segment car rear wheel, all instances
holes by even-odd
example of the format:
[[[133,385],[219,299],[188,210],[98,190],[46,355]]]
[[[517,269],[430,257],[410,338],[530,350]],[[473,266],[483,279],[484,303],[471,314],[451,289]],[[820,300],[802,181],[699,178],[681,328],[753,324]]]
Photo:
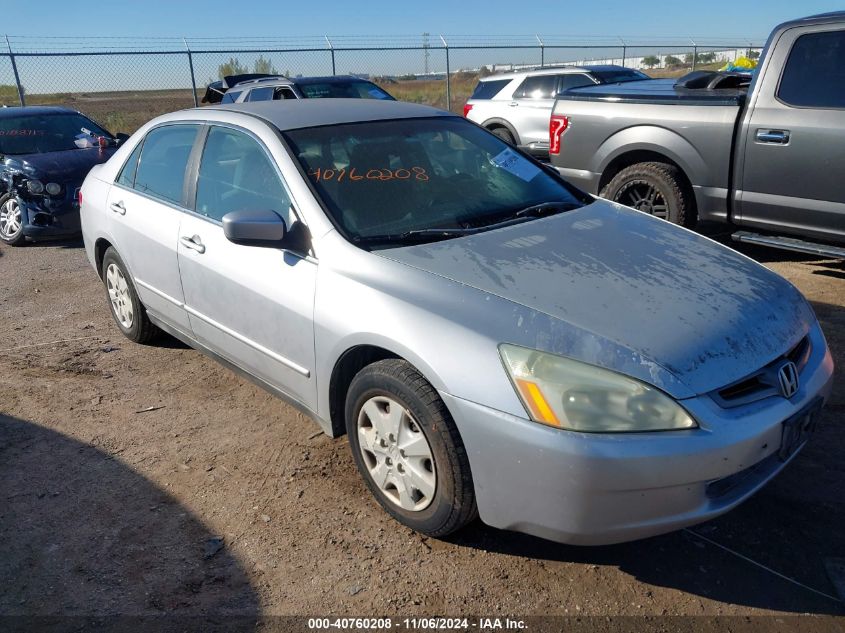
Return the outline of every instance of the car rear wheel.
[[[0,198],[0,240],[9,245],[16,246],[23,244],[25,241],[25,237],[23,233],[23,220],[22,211],[18,202],[13,196],[6,194]]]
[[[600,196],[638,210],[686,227],[693,227],[696,222],[693,194],[682,178],[679,170],[672,165],[656,162],[647,162],[631,165],[621,170],[602,190]]]
[[[388,359],[366,366],[353,379],[346,397],[346,426],[354,460],[368,487],[383,508],[401,523],[419,532],[436,537],[444,536],[459,529],[474,519],[477,513],[470,469],[464,446],[448,411],[436,391],[413,366],[401,359]]]
[[[146,343],[155,339],[161,331],[149,320],[145,309],[138,296],[134,285],[121,258],[113,247],[109,247],[105,252],[102,265],[103,280],[111,313],[118,327],[127,338],[137,343]]]
[[[503,127],[495,127],[490,129],[491,132],[502,140],[511,145],[515,145],[516,141],[513,135],[507,128]]]

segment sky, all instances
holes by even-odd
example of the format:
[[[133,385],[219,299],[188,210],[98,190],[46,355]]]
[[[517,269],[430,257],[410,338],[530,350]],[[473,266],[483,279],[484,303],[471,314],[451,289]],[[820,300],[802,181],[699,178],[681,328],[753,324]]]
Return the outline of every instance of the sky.
[[[654,37],[695,36],[762,38],[780,21],[842,8],[835,2],[811,0],[710,0],[705,3],[664,0],[604,0],[600,2],[573,2],[561,0],[486,0],[482,2],[447,0],[378,0],[367,2],[344,0],[295,1],[234,0],[98,0],[0,0],[0,6],[9,5],[2,28],[8,35],[41,37],[97,35],[155,37],[167,36],[192,37],[299,35],[418,35],[423,32],[451,35],[519,35],[528,34]]]

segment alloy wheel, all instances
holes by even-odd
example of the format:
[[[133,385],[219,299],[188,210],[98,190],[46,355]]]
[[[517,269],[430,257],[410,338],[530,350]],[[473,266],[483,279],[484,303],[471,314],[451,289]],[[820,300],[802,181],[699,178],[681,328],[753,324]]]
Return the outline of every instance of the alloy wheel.
[[[430,505],[435,495],[437,480],[432,450],[420,426],[406,408],[392,398],[385,396],[375,396],[365,402],[359,412],[357,422],[358,441],[365,465],[372,479],[388,500],[407,511],[422,511]]]
[[[632,180],[623,184],[616,194],[614,201],[659,218],[668,219],[668,205],[664,197],[653,183],[643,180]]]
[[[110,263],[107,268],[106,273],[106,285],[113,312],[118,321],[124,328],[128,329],[132,327],[134,316],[134,312],[127,282],[123,273],[116,264]]]
[[[22,216],[20,207],[16,199],[8,199],[0,208],[0,234],[4,239],[11,240],[15,239],[20,233],[22,229]]]

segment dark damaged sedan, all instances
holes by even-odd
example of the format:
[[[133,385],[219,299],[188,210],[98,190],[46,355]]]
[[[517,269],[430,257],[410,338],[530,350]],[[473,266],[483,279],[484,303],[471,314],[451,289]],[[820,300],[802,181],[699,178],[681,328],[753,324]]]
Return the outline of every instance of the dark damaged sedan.
[[[124,135],[116,137],[80,113],[67,108],[30,106],[0,108],[0,240],[9,245],[20,245],[27,239],[45,239],[75,236],[80,233],[78,190],[91,167],[107,161]]]

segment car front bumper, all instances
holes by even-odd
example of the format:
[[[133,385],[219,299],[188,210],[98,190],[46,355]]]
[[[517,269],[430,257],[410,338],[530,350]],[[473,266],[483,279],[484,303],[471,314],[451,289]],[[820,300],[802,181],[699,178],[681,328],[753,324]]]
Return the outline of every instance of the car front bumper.
[[[65,237],[78,236],[81,232],[79,209],[75,199],[32,200],[19,197],[18,201],[22,212],[23,233],[26,237],[34,239],[55,239]]]
[[[659,433],[589,434],[558,430],[444,393],[440,394],[454,418],[469,457],[481,520],[494,527],[522,532],[560,542],[581,545],[600,545],[640,539],[696,524],[729,511],[761,488],[796,455],[779,456],[784,422],[830,395],[834,362],[819,330],[815,330],[814,351],[802,375],[802,387],[792,399],[772,398],[732,409],[722,409],[706,395],[681,402],[699,420],[701,428]]]

